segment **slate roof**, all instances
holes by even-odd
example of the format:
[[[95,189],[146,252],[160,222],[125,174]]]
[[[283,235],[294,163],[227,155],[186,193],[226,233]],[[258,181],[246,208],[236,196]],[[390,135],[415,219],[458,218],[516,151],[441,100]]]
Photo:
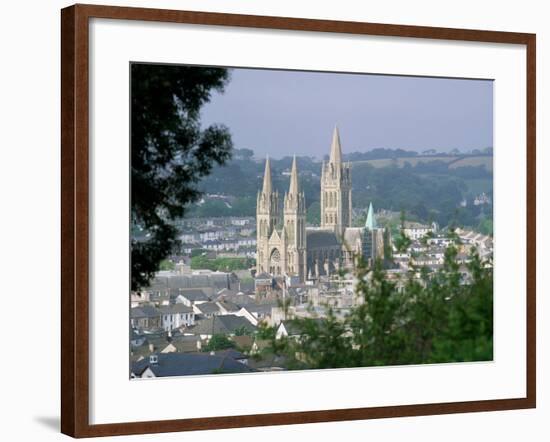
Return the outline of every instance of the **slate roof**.
[[[197,308],[204,314],[212,314],[219,313],[220,309],[218,305],[214,302],[204,302],[206,303],[197,304],[196,307]]]
[[[151,353],[150,349],[148,345],[144,345],[130,349],[130,358],[132,362],[135,362],[141,359],[146,357]]]
[[[158,274],[152,282],[148,290],[172,290],[211,287],[216,287],[220,289],[226,287],[230,286],[229,274],[222,272],[210,272],[203,274],[192,274],[188,275],[174,274]]]
[[[130,313],[130,317],[135,319],[142,318],[155,318],[160,316],[159,310],[153,306],[149,305],[142,305],[139,307],[131,308]]]
[[[209,301],[210,299],[205,293],[202,289],[183,289],[178,292],[178,295],[180,295],[184,297],[190,301]]]
[[[181,303],[177,303],[169,306],[162,306],[158,308],[158,311],[163,314],[171,314],[192,313],[193,309]]]
[[[242,373],[255,371],[246,365],[231,358],[223,355],[212,355],[205,353],[160,353],[158,356],[158,363],[151,364],[149,358],[145,358],[139,361],[133,363],[131,368],[132,372],[139,376],[148,368],[158,377],[174,376],[197,375],[220,373]]]
[[[196,334],[204,335],[223,334],[232,334],[237,330],[243,328],[249,332],[256,332],[256,327],[243,317],[232,315],[221,315],[219,316],[215,316],[201,321],[187,331]]]
[[[350,228],[346,228],[344,232],[344,241],[349,245],[355,245],[358,241],[362,242],[363,230],[363,228],[351,227]]]
[[[175,347],[177,352],[197,352],[198,350],[197,344],[201,341],[200,337],[195,335],[178,335],[180,336],[173,337],[170,343]]]
[[[150,349],[150,345],[152,345],[154,351],[160,351],[164,349],[170,342],[165,338],[167,337],[160,337],[158,338],[148,338],[146,343],[143,345]]]
[[[222,301],[219,301],[219,305],[229,312],[235,312],[239,310],[240,310],[240,306],[232,302],[224,300],[220,300]]]
[[[230,302],[240,307],[255,302],[254,297],[247,294],[243,294],[227,295],[223,294],[219,296],[218,296],[217,300],[220,302]]]
[[[306,243],[308,249],[329,247],[332,246],[339,246],[340,244],[337,237],[335,232],[327,230],[314,230],[306,229]]]
[[[270,315],[273,307],[278,307],[277,303],[264,303],[260,304],[256,303],[249,303],[251,304],[243,305],[243,307],[251,313],[255,313],[263,315]]]
[[[209,354],[213,354],[212,353],[216,356],[221,356],[229,358],[236,360],[247,359],[247,356],[241,352],[237,350],[233,349],[224,349],[226,350],[221,350],[212,352]]]

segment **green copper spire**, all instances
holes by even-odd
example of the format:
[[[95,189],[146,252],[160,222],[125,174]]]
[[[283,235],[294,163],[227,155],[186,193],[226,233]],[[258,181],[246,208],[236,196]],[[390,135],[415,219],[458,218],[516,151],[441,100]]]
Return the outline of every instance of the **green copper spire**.
[[[366,228],[372,231],[376,228],[377,228],[376,221],[372,204],[372,201],[369,205],[369,207],[365,224],[365,228]]]

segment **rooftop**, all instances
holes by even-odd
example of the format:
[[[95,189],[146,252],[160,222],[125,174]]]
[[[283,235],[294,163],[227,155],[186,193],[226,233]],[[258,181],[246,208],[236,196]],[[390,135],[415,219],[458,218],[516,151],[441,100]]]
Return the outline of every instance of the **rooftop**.
[[[158,359],[158,363],[151,363],[149,358],[145,358],[132,364],[131,371],[135,374],[139,376],[148,368],[158,377],[196,375],[212,374],[217,373],[242,373],[255,371],[246,365],[230,357],[223,355],[211,355],[207,353],[161,353],[157,355]]]

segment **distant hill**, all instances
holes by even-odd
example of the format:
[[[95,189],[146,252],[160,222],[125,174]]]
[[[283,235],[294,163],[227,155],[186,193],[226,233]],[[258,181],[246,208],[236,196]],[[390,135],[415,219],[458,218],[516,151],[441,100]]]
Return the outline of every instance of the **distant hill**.
[[[448,168],[453,169],[470,166],[473,167],[484,166],[488,171],[492,170],[493,164],[493,157],[489,155],[447,156],[439,156],[425,156],[403,157],[366,160],[351,161],[355,164],[368,164],[376,168],[380,168],[392,166],[403,167],[408,163],[413,167],[420,163],[427,163],[442,162],[448,164]]]
[[[486,219],[492,219],[492,205],[474,206],[473,199],[484,191],[492,200],[493,184],[492,152],[417,153],[390,149],[380,149],[372,152],[348,154],[346,160],[352,162],[353,207],[359,215],[372,202],[376,209],[384,209],[397,212],[405,210],[408,216],[421,221],[435,221],[444,226],[452,222],[464,226],[476,227]],[[188,216],[255,216],[257,195],[262,185],[265,160],[256,160],[252,151],[237,150],[233,159],[223,166],[215,167],[210,175],[201,180],[200,188],[205,194],[204,203],[191,205],[188,210]],[[319,223],[320,211],[320,178],[321,162],[309,156],[297,156],[301,187],[306,197],[308,223],[315,225]],[[271,159],[273,187],[283,196],[289,185],[289,171],[293,157],[285,157],[280,159]]]

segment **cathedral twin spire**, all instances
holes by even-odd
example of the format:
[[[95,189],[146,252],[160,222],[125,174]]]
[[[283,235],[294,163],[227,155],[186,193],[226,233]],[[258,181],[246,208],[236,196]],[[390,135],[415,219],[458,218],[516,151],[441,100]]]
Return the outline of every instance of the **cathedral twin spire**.
[[[300,281],[304,281],[306,262],[306,241],[305,226],[306,222],[305,195],[300,190],[296,158],[294,156],[291,168],[289,190],[285,192],[282,218],[279,202],[278,192],[273,187],[270,161],[267,157],[265,168],[262,189],[258,196],[258,202],[256,215],[257,223],[257,272],[267,271],[272,274],[298,276]]]
[[[304,196],[299,189],[299,181],[298,176],[296,156],[294,154],[291,169],[289,191],[285,195],[285,203],[287,199],[290,201],[298,202],[299,198]],[[269,200],[272,193],[274,193],[273,188],[270,161],[269,157],[267,157],[266,160],[264,173],[263,184],[261,195],[265,198]]]
[[[296,156],[294,155],[291,169],[291,173],[289,190],[289,194],[298,194],[299,185],[298,182],[298,175],[296,161]]]
[[[272,181],[271,172],[270,161],[269,156],[267,156],[265,166],[264,176],[263,180],[263,184],[262,193],[266,195],[270,195],[272,192]]]
[[[303,193],[304,192],[300,192],[297,167],[296,157],[294,156],[291,168],[289,191],[285,194],[284,201],[284,211],[287,212],[295,210],[299,212],[305,212],[305,197]]]

